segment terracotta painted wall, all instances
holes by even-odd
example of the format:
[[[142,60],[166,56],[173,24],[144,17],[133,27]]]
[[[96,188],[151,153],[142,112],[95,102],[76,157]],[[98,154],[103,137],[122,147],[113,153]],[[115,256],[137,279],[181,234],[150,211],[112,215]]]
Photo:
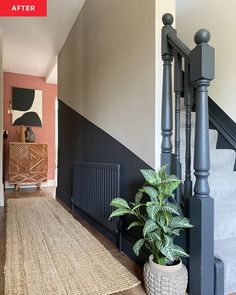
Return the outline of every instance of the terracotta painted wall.
[[[8,179],[8,142],[12,142],[19,141],[18,136],[16,132],[16,126],[12,126],[11,121],[11,114],[8,114],[9,102],[11,98],[12,87],[20,87],[25,88],[38,89],[43,91],[43,127],[31,127],[36,136],[36,143],[48,143],[48,180],[55,180],[55,113],[55,102],[57,95],[57,85],[53,84],[45,83],[45,78],[27,75],[12,73],[8,72],[4,72],[3,81],[3,123],[4,129],[7,129],[9,134],[5,144],[5,162],[5,181],[9,180]]]

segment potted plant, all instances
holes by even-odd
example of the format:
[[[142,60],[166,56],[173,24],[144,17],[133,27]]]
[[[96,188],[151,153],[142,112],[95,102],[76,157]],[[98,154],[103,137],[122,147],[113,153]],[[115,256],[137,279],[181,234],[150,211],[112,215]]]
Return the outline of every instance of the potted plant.
[[[144,186],[136,193],[134,203],[128,203],[124,198],[114,198],[110,204],[116,208],[109,217],[111,218],[115,216],[131,215],[135,218],[129,225],[128,230],[134,227],[140,227],[142,230],[142,237],[134,244],[133,249],[134,253],[138,256],[142,247],[146,247],[151,254],[148,261],[144,264],[144,281],[146,290],[148,295],[156,295],[161,294],[166,295],[177,294],[181,295],[185,294],[187,283],[187,271],[180,258],[189,256],[182,248],[174,243],[175,236],[178,236],[183,229],[192,227],[187,218],[183,217],[181,211],[174,201],[174,191],[181,182],[175,175],[167,175],[166,170],[166,166],[162,166],[158,172],[150,169],[141,171],[145,179]]]

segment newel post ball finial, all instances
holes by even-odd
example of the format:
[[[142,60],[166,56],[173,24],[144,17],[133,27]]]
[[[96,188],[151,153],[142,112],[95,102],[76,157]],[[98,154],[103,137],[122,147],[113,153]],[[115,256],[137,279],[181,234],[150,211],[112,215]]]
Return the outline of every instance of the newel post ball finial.
[[[164,25],[172,25],[174,20],[173,15],[169,13],[165,13],[162,17],[162,21]]]
[[[209,31],[205,29],[201,29],[197,31],[194,37],[194,42],[195,40],[196,45],[203,44],[207,44],[209,41],[211,36]]]

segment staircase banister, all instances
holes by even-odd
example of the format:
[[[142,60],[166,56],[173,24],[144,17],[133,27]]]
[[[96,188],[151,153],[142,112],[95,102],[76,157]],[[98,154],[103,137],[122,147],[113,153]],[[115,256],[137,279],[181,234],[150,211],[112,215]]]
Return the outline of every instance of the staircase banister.
[[[169,13],[167,13],[163,15],[162,20],[164,25],[163,29],[163,33],[164,33],[168,43],[171,47],[183,57],[185,58],[185,60],[189,62],[191,50],[177,37],[177,33],[175,29],[172,26],[173,20],[173,16]],[[165,48],[162,48],[162,55],[166,54],[165,52]]]
[[[190,58],[190,54],[191,50],[181,41],[173,31],[169,31],[167,35],[167,38],[169,43],[181,56],[185,58],[185,59],[189,64]],[[173,30],[175,31],[174,28]]]
[[[209,120],[210,122],[216,129],[229,143],[236,152],[236,124],[219,106],[209,97],[208,96],[209,104]]]
[[[177,171],[181,179],[180,142],[180,96],[184,88],[185,108],[185,177],[182,203],[180,198],[177,198],[178,202],[184,204],[187,215],[194,227],[190,229],[188,241],[190,258],[189,263],[189,293],[192,295],[215,295],[214,288],[214,200],[210,195],[210,190],[208,180],[210,165],[209,130],[208,97],[208,88],[210,85],[210,81],[214,79],[214,48],[209,45],[210,33],[205,29],[198,30],[194,38],[196,45],[191,51],[177,36],[177,32],[172,26],[174,19],[170,12],[163,15],[162,20],[164,25],[162,29],[162,48],[163,72],[162,103],[162,107],[161,130],[162,134],[161,153],[161,164],[170,164],[170,170]],[[193,86],[196,93],[196,110],[194,152],[194,174],[196,178],[194,188],[194,195],[192,194],[191,165],[191,115],[193,92]],[[174,86],[175,100],[175,116],[173,116],[172,73],[172,62],[174,61],[174,75],[175,82]],[[172,153],[172,138],[173,130],[172,117],[175,117],[175,154]],[[185,72],[185,76],[183,81],[182,73],[183,67]]]

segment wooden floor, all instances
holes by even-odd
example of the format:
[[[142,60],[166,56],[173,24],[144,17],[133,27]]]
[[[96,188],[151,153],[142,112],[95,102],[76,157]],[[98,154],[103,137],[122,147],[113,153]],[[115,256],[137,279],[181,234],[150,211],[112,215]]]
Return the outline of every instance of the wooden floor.
[[[74,217],[82,224],[108,249],[110,253],[141,280],[142,280],[142,270],[130,259],[126,255],[119,252],[113,243],[112,243],[90,225],[77,214],[74,214]],[[4,269],[6,249],[6,207],[0,207],[0,294],[4,294]],[[41,190],[31,189],[25,189],[21,188],[18,192],[14,192],[13,190],[9,190],[5,192],[5,201],[9,198],[14,198],[29,197],[36,196],[34,197],[45,196],[55,196],[55,190],[51,188],[45,188]],[[116,293],[116,295],[144,295],[146,294],[142,286],[137,287],[127,291]],[[62,203],[61,204],[69,211],[71,210]]]

